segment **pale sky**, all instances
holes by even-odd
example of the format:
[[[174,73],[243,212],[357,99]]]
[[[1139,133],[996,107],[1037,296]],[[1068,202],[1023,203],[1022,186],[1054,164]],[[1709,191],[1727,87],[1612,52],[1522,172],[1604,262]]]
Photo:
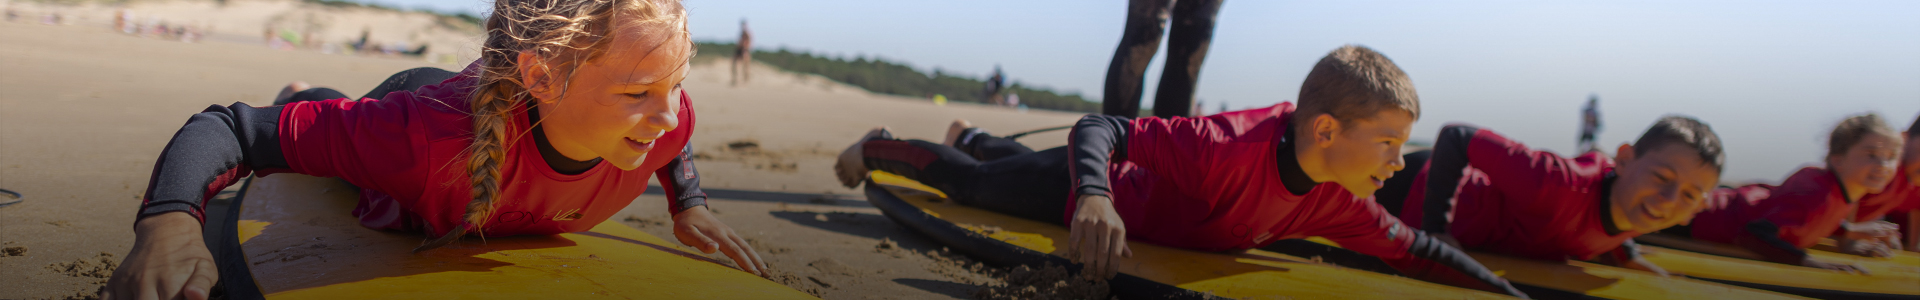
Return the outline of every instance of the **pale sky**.
[[[1654,119],[1669,113],[1689,114],[1710,123],[1726,142],[1729,157],[1725,181],[1778,181],[1799,166],[1819,162],[1830,127],[1849,114],[1876,110],[1902,130],[1920,113],[1920,1],[1635,1],[1579,2],[1495,1],[1441,4],[1424,1],[1241,1],[1226,1],[1196,94],[1210,113],[1223,101],[1235,109],[1292,101],[1310,66],[1328,51],[1348,43],[1367,45],[1389,56],[1411,76],[1422,98],[1424,115],[1415,128],[1415,139],[1429,139],[1447,122],[1467,122],[1489,128],[1533,146],[1563,152],[1574,147],[1579,107],[1589,94],[1599,94],[1606,128],[1599,139],[1610,147],[1637,137]],[[748,19],[761,49],[790,48],[837,56],[877,56],[923,68],[980,76],[999,63],[1013,80],[1099,99],[1107,66],[1120,37],[1126,1],[747,1],[687,0],[695,39],[730,41],[738,35],[740,19]],[[485,0],[368,0],[400,7],[484,11],[491,6]],[[1146,101],[1150,103],[1160,68],[1158,58],[1148,73]]]

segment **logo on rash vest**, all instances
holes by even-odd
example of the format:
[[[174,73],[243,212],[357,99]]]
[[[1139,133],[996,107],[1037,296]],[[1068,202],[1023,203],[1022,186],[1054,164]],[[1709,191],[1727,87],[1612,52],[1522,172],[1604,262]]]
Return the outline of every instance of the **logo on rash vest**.
[[[1400,224],[1397,223],[1389,225],[1391,226],[1388,229],[1388,241],[1392,241],[1396,238],[1399,233],[1401,229]]]
[[[580,209],[570,209],[553,215],[552,220],[555,221],[569,221],[578,219],[583,216],[578,212]]]

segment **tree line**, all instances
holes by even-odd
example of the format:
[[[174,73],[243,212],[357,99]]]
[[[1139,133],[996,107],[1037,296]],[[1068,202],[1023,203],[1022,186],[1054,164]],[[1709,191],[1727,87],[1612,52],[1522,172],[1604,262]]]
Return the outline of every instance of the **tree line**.
[[[942,94],[949,102],[987,103],[985,79],[946,73],[936,69],[931,72],[924,72],[907,65],[882,59],[857,56],[851,59],[816,55],[810,53],[790,50],[783,47],[774,51],[758,50],[753,51],[753,60],[793,72],[819,75],[838,82],[860,87],[870,92],[928,99]],[[1030,86],[1010,79],[1008,92],[1018,94],[1019,102],[1033,109],[1040,109],[1094,113],[1101,109],[1100,103],[1090,101],[1077,93],[1062,94],[1045,87]],[[697,48],[696,60],[702,61],[731,59],[736,50],[736,44],[728,42],[696,42]]]

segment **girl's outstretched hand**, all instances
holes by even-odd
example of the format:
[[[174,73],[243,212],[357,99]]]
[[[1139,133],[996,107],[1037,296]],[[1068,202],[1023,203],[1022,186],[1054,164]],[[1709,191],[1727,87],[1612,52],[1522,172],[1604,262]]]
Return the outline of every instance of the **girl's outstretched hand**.
[[[204,242],[199,221],[184,211],[153,216],[141,219],[136,224],[136,241],[130,253],[115,271],[101,295],[103,299],[184,299],[203,300],[209,297],[211,287],[218,281],[218,272],[212,256]]]
[[[683,244],[697,248],[703,252],[709,254],[720,251],[732,259],[744,271],[761,276],[767,276],[765,263],[743,238],[713,216],[704,205],[685,210],[673,216],[675,237]]]

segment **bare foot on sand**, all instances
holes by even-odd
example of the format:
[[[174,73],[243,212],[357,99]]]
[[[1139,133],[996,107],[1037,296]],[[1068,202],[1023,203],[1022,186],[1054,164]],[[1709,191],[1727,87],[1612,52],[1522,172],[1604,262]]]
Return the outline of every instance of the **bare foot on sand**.
[[[283,104],[295,93],[312,88],[310,84],[300,81],[295,81],[290,83],[282,89],[274,99],[274,104]]]
[[[852,188],[860,184],[862,180],[866,178],[869,171],[864,165],[862,154],[862,146],[865,142],[876,139],[889,139],[893,137],[887,127],[876,127],[853,144],[840,155],[834,167],[837,176],[844,186]]]
[[[974,127],[970,122],[964,119],[955,119],[950,125],[942,144],[953,147],[956,147],[961,134],[966,130]]]

